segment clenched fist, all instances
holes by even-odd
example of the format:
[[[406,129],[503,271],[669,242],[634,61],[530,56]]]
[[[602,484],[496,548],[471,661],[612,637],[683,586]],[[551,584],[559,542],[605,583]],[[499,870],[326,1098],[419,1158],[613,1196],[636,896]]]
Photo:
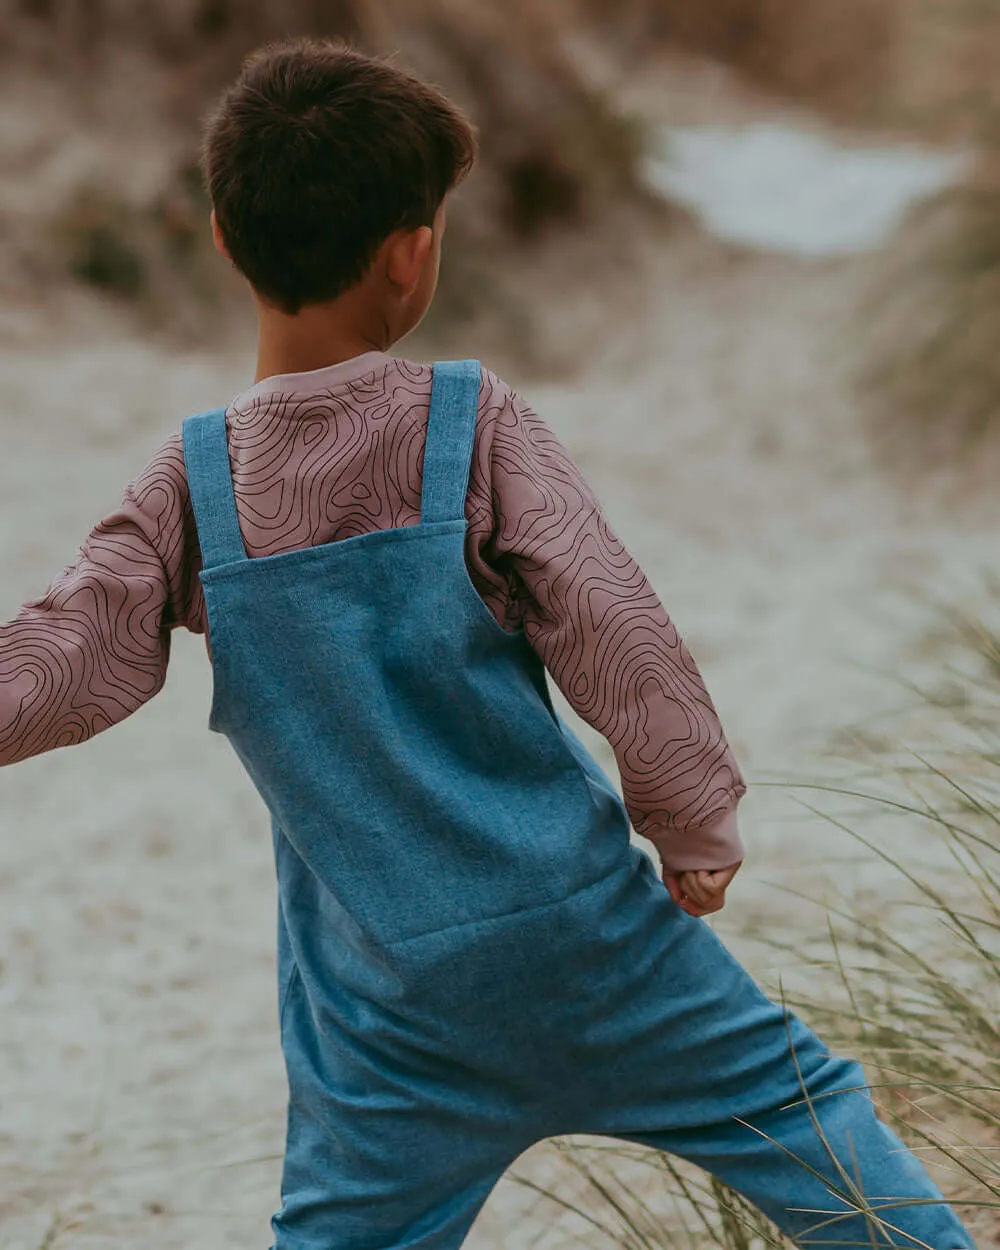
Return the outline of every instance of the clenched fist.
[[[663,880],[675,902],[684,910],[693,916],[702,916],[720,911],[725,905],[726,891],[742,864],[741,861],[724,869],[692,871],[680,873],[663,873]]]

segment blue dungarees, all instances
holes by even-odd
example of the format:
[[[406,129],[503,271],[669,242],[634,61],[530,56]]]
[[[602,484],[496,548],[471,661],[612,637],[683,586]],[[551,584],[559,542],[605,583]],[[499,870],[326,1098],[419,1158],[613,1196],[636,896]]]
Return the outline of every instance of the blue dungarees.
[[[481,377],[478,361],[437,364],[424,458],[421,523],[249,560],[237,520],[222,409],[185,420],[183,449],[201,549],[213,677],[210,729],[226,734],[270,811],[279,888],[278,957],[281,1035],[290,1089],[281,1210],[273,1219],[276,1250],[455,1250],[499,1177],[520,1154],[542,1138],[574,1133],[610,1135],[684,1155],[743,1192],[803,1245],[972,1245],[914,1157],[877,1119],[864,1092],[827,1093],[864,1084],[859,1066],[830,1055],[804,1025],[769,1001],[702,922],[674,905],[648,856],[630,842],[628,817],[615,788],[552,708],[542,664],[523,635],[504,630],[476,592],[465,565],[465,503]],[[934,1205],[887,1209],[885,1219],[921,1240],[876,1238],[816,1176],[733,1115],[750,1121],[846,1194],[860,1172],[868,1198],[923,1198]],[[802,1096],[789,1039],[826,1134],[850,1175],[840,1176],[803,1106],[779,1110]]]

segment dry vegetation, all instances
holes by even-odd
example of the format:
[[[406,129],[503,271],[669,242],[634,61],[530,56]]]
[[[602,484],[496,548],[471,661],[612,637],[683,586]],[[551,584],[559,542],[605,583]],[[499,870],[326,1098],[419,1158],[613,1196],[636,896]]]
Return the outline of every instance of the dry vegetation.
[[[139,9],[123,0],[21,0],[0,18],[0,71],[9,108],[7,168],[36,183],[35,195],[7,196],[7,285],[58,288],[67,273],[149,315],[154,325],[182,318],[200,335],[220,296],[221,270],[210,250],[204,225],[208,209],[195,165],[201,115],[248,50],[270,39],[301,33],[347,38],[372,51],[395,54],[444,87],[463,104],[480,129],[483,155],[477,175],[456,197],[439,309],[469,314],[468,290],[482,284],[480,255],[530,252],[556,228],[591,226],[616,206],[644,204],[637,173],[640,136],[581,75],[563,49],[557,13],[521,0],[498,6],[455,0],[289,0],[158,0]],[[44,102],[23,125],[31,139],[11,138],[19,110],[29,111],[34,96]],[[92,160],[64,158],[73,143]],[[44,128],[36,120],[47,109],[50,120]]]
[[[972,144],[982,152],[976,172],[966,185],[944,194],[922,214],[881,269],[863,330],[871,345],[861,383],[871,398],[877,433],[890,463],[918,468],[979,456],[1000,432],[1000,82],[995,71],[1000,49],[1000,2],[959,0],[952,6],[921,5],[922,21],[914,22],[908,36],[908,76],[901,89],[897,112],[901,120],[919,133]]]
[[[524,0],[286,0],[155,0],[138,8],[124,0],[13,0],[0,14],[0,93],[8,118],[0,143],[10,188],[0,187],[2,283],[11,295],[58,289],[68,275],[123,301],[152,325],[182,325],[201,337],[231,286],[209,249],[204,224],[206,206],[195,163],[200,115],[249,49],[271,38],[300,33],[342,36],[375,51],[395,53],[453,93],[480,126],[483,155],[477,177],[457,194],[437,316],[468,317],[484,302],[499,307],[526,344],[534,338],[515,293],[504,288],[503,271],[524,274],[547,243],[577,236],[587,254],[546,261],[558,285],[572,286],[574,272],[622,267],[634,229],[614,215],[651,209],[637,173],[643,135],[587,77],[570,51],[569,32],[596,38],[625,64],[677,45],[725,61],[771,87],[848,111],[869,107],[886,81],[895,41],[895,0],[722,0],[708,7],[699,0],[551,0],[543,5]]]
[[[940,465],[966,464],[992,449],[1000,423],[1000,222],[997,185],[985,179],[944,195],[918,215],[898,248],[879,269],[877,283],[860,322],[868,347],[859,382],[870,404],[875,445],[888,469],[913,474]]]
[[[902,11],[897,0],[726,0],[636,0],[625,8],[614,0],[583,0],[586,13],[612,31],[624,31],[634,47],[663,46],[679,47],[729,65],[768,90],[813,102],[847,116],[866,118],[882,104],[894,81]]]

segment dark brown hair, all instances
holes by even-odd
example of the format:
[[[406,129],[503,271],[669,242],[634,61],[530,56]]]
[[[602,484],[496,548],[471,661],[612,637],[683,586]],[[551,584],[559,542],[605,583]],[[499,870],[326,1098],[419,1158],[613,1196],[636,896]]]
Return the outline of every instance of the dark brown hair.
[[[476,155],[476,133],[464,114],[439,91],[402,68],[334,41],[297,39],[264,46],[245,60],[241,73],[205,121],[201,166],[223,238],[236,267],[264,299],[293,315],[304,305],[332,299],[361,280],[385,239],[397,229],[431,225],[444,197],[470,170]]]

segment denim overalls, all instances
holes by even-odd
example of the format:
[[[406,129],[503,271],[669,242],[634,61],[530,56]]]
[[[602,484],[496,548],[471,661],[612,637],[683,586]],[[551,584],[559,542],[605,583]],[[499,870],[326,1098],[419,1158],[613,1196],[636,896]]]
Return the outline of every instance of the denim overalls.
[[[918,1163],[876,1118],[864,1092],[828,1093],[865,1084],[859,1066],[829,1055],[806,1026],[767,999],[704,924],[675,906],[648,856],[630,842],[628,816],[612,784],[553,710],[540,661],[521,632],[504,631],[475,590],[465,564],[465,504],[481,378],[478,361],[436,364],[424,458],[421,523],[249,560],[236,516],[223,409],[185,420],[185,461],[200,543],[213,677],[210,729],[226,734],[270,812],[279,889],[278,962],[281,1037],[290,1089],[281,1211],[272,1219],[277,1250],[455,1250],[502,1172],[537,1140],[570,1133],[611,1135],[684,1155],[743,1192],[803,1245],[973,1245]],[[808,1167],[846,1194],[859,1176],[869,1200],[921,1198],[934,1204],[887,1209],[885,1219],[919,1239],[878,1237]],[[831,1161],[805,1106],[780,1111],[803,1093],[789,1042],[827,1138],[843,1162]]]

